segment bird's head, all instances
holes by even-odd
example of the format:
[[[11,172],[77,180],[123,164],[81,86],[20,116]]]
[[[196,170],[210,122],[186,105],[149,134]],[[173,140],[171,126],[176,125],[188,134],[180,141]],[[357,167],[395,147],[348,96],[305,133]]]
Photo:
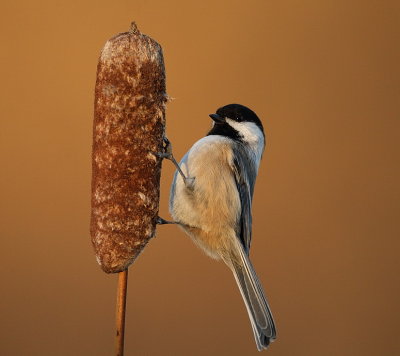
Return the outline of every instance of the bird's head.
[[[218,135],[225,136],[237,141],[247,144],[265,145],[265,136],[263,126],[257,115],[250,109],[245,106],[238,104],[230,104],[220,108],[213,114],[209,115],[214,122],[212,128],[207,135]]]

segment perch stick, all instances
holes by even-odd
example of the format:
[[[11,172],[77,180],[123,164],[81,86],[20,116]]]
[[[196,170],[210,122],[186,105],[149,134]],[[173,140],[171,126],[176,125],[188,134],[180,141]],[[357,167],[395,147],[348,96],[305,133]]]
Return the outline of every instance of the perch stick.
[[[124,344],[125,326],[126,304],[127,289],[128,275],[128,269],[118,273],[117,301],[116,306],[116,356],[124,356]]]

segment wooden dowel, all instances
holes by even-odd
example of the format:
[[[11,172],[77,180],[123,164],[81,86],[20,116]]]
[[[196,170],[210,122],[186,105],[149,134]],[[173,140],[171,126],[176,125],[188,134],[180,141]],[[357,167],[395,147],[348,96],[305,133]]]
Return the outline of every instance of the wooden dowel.
[[[124,343],[125,325],[126,303],[127,289],[128,273],[128,269],[118,273],[118,287],[117,291],[116,314],[116,356],[124,356]]]

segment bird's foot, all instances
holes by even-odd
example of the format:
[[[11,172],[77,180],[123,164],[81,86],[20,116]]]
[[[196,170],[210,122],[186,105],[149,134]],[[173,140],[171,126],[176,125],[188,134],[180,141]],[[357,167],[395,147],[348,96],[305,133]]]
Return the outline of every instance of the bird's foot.
[[[158,216],[156,220],[156,224],[158,225],[171,224],[178,224],[174,221],[169,221],[162,218]]]
[[[175,158],[174,157],[172,151],[172,145],[168,138],[165,135],[163,138],[163,146],[164,152],[158,153],[157,152],[157,156],[164,159],[164,158],[169,160],[173,163],[185,182],[185,185],[188,186],[187,181],[189,178],[186,177]]]

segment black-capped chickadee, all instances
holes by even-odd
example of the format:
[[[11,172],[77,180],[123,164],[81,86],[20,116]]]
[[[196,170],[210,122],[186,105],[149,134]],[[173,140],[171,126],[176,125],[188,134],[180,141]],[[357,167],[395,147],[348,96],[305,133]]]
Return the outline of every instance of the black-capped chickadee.
[[[276,337],[276,331],[272,315],[261,285],[249,258],[249,252],[251,240],[252,219],[251,210],[253,192],[260,161],[265,147],[265,136],[262,124],[257,115],[247,107],[237,104],[230,104],[218,109],[215,114],[210,115],[213,121],[213,126],[206,136],[195,143],[182,159],[174,176],[170,194],[170,212],[175,221],[206,254],[216,259],[222,259],[232,270],[247,308],[258,350],[264,350]],[[170,152],[169,158],[176,162]]]

